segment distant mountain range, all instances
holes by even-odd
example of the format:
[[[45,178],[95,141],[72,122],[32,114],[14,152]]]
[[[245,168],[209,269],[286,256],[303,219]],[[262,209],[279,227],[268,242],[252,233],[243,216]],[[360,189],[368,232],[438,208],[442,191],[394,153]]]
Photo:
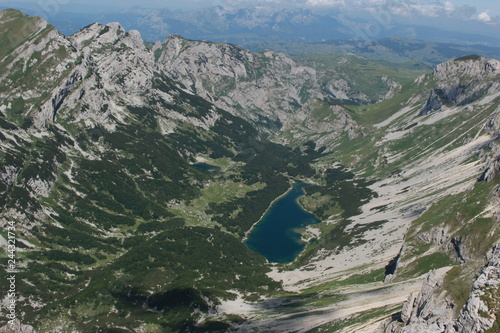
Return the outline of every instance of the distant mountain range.
[[[251,51],[258,52],[265,49],[270,49],[277,52],[282,52],[292,56],[298,56],[318,54],[355,55],[361,58],[386,61],[393,63],[403,63],[416,61],[431,67],[448,60],[471,54],[477,54],[486,57],[500,59],[500,48],[478,45],[465,45],[438,43],[422,41],[408,38],[393,36],[377,40],[359,41],[331,40],[319,43],[286,42],[262,41],[253,41],[242,44]]]
[[[73,34],[83,26],[96,22],[104,23],[113,22],[120,22],[126,30],[136,29],[140,31],[144,40],[154,42],[158,40],[163,41],[169,34],[177,34],[189,39],[200,40],[209,40],[215,42],[227,42],[242,45],[255,41],[264,42],[277,41],[315,43],[333,40],[364,41],[380,39],[395,36],[433,42],[500,47],[500,38],[483,24],[480,30],[473,21],[466,22],[471,31],[481,31],[473,33],[407,23],[392,17],[385,20],[353,11],[331,10],[315,10],[300,8],[279,8],[268,6],[238,7],[227,7],[217,6],[208,8],[185,11],[165,9],[149,9],[138,7],[121,10],[104,9],[93,12],[84,9],[75,4],[62,7],[48,14],[41,6],[20,2],[5,2],[0,9],[13,8],[20,9],[29,14],[44,17],[60,31],[67,35]],[[449,26],[456,26],[456,22],[450,22]]]

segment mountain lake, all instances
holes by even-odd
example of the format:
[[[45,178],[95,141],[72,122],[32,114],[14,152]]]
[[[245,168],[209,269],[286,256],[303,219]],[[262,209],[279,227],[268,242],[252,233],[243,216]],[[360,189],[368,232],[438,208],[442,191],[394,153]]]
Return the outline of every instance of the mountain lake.
[[[296,230],[321,221],[312,214],[304,210],[298,203],[297,199],[305,194],[304,189],[305,184],[299,183],[295,183],[287,193],[272,203],[264,215],[251,231],[245,243],[248,247],[264,256],[269,262],[278,263],[287,263],[293,261],[305,247],[306,243],[301,240],[301,236]]]

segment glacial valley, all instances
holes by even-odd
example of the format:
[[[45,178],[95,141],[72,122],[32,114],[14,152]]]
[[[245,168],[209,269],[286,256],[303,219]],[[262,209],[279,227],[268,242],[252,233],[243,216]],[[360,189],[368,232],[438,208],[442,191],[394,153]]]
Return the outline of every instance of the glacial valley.
[[[189,40],[175,35],[155,44],[144,41],[137,30],[126,31],[119,23],[92,24],[67,37],[42,19],[9,9],[0,11],[0,265],[2,271],[16,275],[16,319],[2,316],[9,305],[9,280],[2,279],[0,332],[446,332],[499,332],[500,322],[500,61],[475,55],[451,59],[429,70],[424,66],[395,66],[350,55],[318,55],[294,57],[272,51],[251,52],[238,45]],[[301,253],[292,262],[271,263],[244,243],[251,231],[273,203],[297,182],[307,184],[298,204],[322,222],[295,229],[305,243]],[[16,248],[8,247],[14,234]]]

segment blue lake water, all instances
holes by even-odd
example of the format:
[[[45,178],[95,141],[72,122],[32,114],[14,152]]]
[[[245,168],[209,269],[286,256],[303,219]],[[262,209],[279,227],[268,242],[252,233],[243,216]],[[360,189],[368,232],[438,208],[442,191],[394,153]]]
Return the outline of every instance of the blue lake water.
[[[276,263],[283,263],[292,262],[303,249],[305,245],[301,240],[301,236],[295,230],[321,221],[312,214],[306,211],[298,204],[297,199],[301,196],[305,194],[303,188],[305,184],[296,183],[288,193],[273,203],[261,220],[255,226],[245,242],[248,247],[264,256],[268,261]]]

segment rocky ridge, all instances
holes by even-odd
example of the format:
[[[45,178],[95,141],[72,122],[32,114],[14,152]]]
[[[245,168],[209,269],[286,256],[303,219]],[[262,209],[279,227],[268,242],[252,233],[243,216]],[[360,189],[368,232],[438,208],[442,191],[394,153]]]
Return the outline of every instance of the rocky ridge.
[[[113,23],[106,25],[94,24],[83,29],[67,39],[51,27],[46,27],[46,23],[40,23],[50,32],[38,45],[36,50],[32,47],[21,52],[21,57],[28,59],[39,49],[70,49],[71,53],[60,61],[55,78],[69,74],[65,82],[54,82],[52,88],[52,99],[40,107],[41,112],[37,112],[33,118],[37,126],[43,126],[43,123],[52,121],[66,96],[75,91],[73,101],[67,108],[74,107],[83,93],[94,94],[88,100],[94,102],[92,109],[99,105],[109,104],[103,95],[98,94],[99,90],[90,90],[90,80],[84,80],[86,87],[76,87],[90,69],[94,72],[92,86],[109,85],[101,88],[118,93],[125,101],[127,95],[135,95],[147,90],[154,72],[161,72],[184,85],[188,91],[204,98],[217,106],[254,123],[263,133],[271,134],[282,128],[293,128],[301,118],[311,112],[311,100],[344,99],[350,91],[349,85],[341,80],[333,80],[322,88],[319,82],[316,71],[312,68],[300,65],[284,55],[270,51],[259,53],[252,53],[240,47],[228,44],[190,41],[177,36],[171,36],[163,43],[157,43],[152,50],[146,49],[139,33],[134,30],[126,33],[119,23]],[[9,92],[12,98],[23,95],[32,94],[36,89],[20,86],[18,91]],[[347,128],[358,127],[348,114],[344,112],[341,117],[350,124]],[[18,59],[11,59],[12,63],[17,63]],[[309,131],[317,131],[313,126]],[[49,74],[44,80],[51,79]],[[302,114],[295,118],[296,113]],[[61,45],[54,45],[55,41]]]
[[[217,44],[202,42],[188,41],[177,36],[170,36],[161,47],[161,51],[158,61],[162,69],[167,75],[184,84],[191,92],[202,96],[216,105],[253,122],[265,132],[270,133],[282,128],[291,128],[297,113],[307,113],[311,109],[310,99],[323,100],[328,97],[341,98],[345,92],[336,92],[339,81],[331,82],[328,86],[326,91],[320,86],[317,73],[313,68],[299,65],[284,55],[270,51],[258,53],[252,53],[240,47],[224,44]],[[342,89],[349,89],[346,82]],[[353,124],[352,119],[348,121]],[[304,116],[299,115],[298,119]]]
[[[167,75],[182,83],[191,91],[213,102],[220,107],[230,110],[234,113],[249,119],[256,123],[260,121],[268,121],[270,126],[279,128],[286,119],[310,97],[323,98],[317,82],[316,72],[311,68],[300,66],[282,54],[269,51],[258,54],[252,53],[240,47],[224,44],[215,44],[204,42],[187,41],[177,36],[170,36],[162,46],[158,62]],[[246,110],[255,110],[252,114]]]
[[[493,59],[488,59],[477,56],[468,56],[461,58],[438,65],[434,70],[433,75],[437,85],[437,88],[431,90],[429,97],[424,108],[420,111],[420,115],[424,115],[437,110],[444,106],[449,107],[463,105],[473,102],[483,96],[492,96],[500,91],[500,83],[495,79],[500,69],[500,61]],[[452,74],[461,73],[460,78]]]
[[[498,295],[500,286],[500,244],[497,244],[487,255],[488,262],[485,268],[481,272],[473,284],[471,293],[464,307],[461,311],[454,328],[458,332],[484,332],[496,326],[498,329],[498,318],[500,311],[500,306],[497,295]]]

